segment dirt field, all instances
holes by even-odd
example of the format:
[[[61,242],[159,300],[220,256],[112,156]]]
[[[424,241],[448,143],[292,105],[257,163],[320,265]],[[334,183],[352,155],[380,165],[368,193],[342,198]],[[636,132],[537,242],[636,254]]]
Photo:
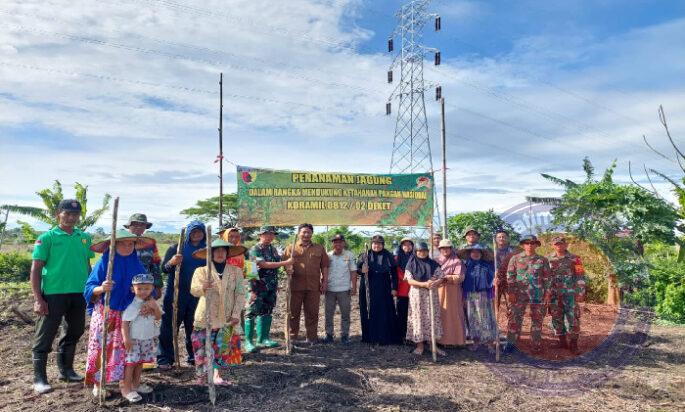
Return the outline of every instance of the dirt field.
[[[568,351],[550,349],[553,341],[547,316],[545,323],[543,358],[554,361],[535,360],[522,353],[504,356],[498,364],[487,350],[472,352],[467,349],[448,348],[448,355],[434,365],[428,353],[419,358],[410,354],[410,346],[372,347],[359,342],[357,300],[353,304],[353,343],[346,347],[339,344],[305,347],[297,345],[292,356],[285,356],[283,349],[273,349],[245,357],[244,363],[227,374],[238,383],[234,388],[218,388],[217,410],[299,411],[304,410],[356,410],[419,411],[434,410],[543,411],[547,410],[604,411],[685,410],[685,328],[653,325],[649,330],[615,326],[616,313],[608,307],[588,305],[584,308],[582,349],[585,353],[580,362],[570,361]],[[39,396],[32,394],[30,352],[33,328],[9,309],[14,306],[23,313],[30,313],[30,301],[6,295],[0,303],[0,409],[10,411],[93,411],[99,409],[82,385],[58,383],[54,360],[50,361],[49,375],[55,390],[47,395]],[[153,385],[155,392],[145,398],[143,403],[131,408],[116,393],[106,403],[107,410],[169,411],[209,410],[206,388],[192,385],[193,371],[185,367],[167,374],[153,371],[144,373],[144,381]],[[83,374],[85,336],[77,360],[77,370]],[[282,315],[275,320],[278,339],[282,339]],[[527,332],[520,346],[522,351],[527,351]],[[283,314],[283,302],[280,298],[279,314]],[[499,320],[504,326],[504,312]]]

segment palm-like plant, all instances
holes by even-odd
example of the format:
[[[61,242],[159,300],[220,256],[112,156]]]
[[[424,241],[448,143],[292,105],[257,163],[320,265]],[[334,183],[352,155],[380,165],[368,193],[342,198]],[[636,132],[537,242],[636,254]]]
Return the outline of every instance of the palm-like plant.
[[[15,205],[6,205],[0,206],[0,209],[31,217],[41,221],[51,226],[56,226],[58,223],[56,215],[59,202],[64,199],[62,185],[57,179],[51,188],[45,188],[35,193],[41,198],[45,208]],[[87,191],[88,187],[77,182],[74,184],[75,194],[75,199],[81,203],[82,207],[81,218],[77,226],[80,230],[85,230],[93,226],[108,209],[111,198],[111,194],[105,194],[103,201],[102,206],[88,215],[87,202]]]

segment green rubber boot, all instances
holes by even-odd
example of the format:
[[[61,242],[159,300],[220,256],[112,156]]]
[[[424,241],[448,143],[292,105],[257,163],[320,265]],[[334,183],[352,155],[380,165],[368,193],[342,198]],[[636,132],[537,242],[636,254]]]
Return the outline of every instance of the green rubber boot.
[[[243,353],[251,353],[255,352],[257,348],[253,343],[255,327],[254,319],[246,318],[244,322],[245,327],[244,328],[245,339],[244,344],[242,350]]]
[[[270,332],[272,320],[272,316],[268,315],[257,317],[256,321],[257,331],[257,346],[267,348],[274,348],[280,346],[279,343],[269,339]]]

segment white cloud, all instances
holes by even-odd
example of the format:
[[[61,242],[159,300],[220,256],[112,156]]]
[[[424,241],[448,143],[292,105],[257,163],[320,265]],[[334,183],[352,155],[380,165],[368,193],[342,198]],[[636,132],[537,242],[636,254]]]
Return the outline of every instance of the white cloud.
[[[348,22],[360,3],[353,1],[193,1],[175,2],[150,0],[102,1],[5,1],[0,7],[0,131],[1,203],[38,204],[32,193],[60,179],[66,187],[76,181],[90,185],[91,199],[99,199],[106,192],[122,196],[122,215],[142,210],[158,221],[180,226],[178,211],[216,193],[216,168],[218,112],[218,72],[224,71],[224,130],[226,158],[238,164],[295,169],[384,172],[388,169],[395,119],[382,116],[383,105],[391,87],[382,83],[389,59],[385,54],[360,54],[354,47],[372,38],[374,27],[359,27]],[[676,81],[684,73],[682,45],[667,40],[683,37],[685,22],[679,20],[602,40],[587,32],[523,37],[509,53],[487,58],[444,58],[442,67],[426,69],[426,77],[440,81],[448,102],[449,184],[457,190],[449,195],[449,213],[490,207],[501,211],[523,200],[523,196],[555,188],[538,177],[543,170],[569,178],[582,178],[581,159],[587,153],[601,170],[616,156],[621,160],[618,175],[626,180],[626,159],[673,173],[675,168],[650,155],[641,143],[641,134],[648,133],[656,146],[665,147],[655,111],[662,102],[671,117],[673,133],[682,137],[685,90]],[[465,1],[438,4],[438,12],[453,22],[475,22],[490,11],[481,3]],[[434,157],[439,154],[437,106],[427,97]],[[51,134],[20,141],[28,127]],[[174,184],[160,184],[166,173]],[[497,176],[474,180],[476,174]],[[230,191],[235,183],[228,180],[226,190]]]

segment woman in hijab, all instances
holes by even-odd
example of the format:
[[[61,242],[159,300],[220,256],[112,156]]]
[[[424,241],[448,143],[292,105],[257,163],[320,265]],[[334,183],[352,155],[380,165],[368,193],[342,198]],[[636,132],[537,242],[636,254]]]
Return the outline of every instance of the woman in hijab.
[[[465,259],[466,275],[462,285],[463,293],[466,304],[468,323],[468,335],[473,341],[472,350],[477,350],[481,342],[487,342],[491,350],[494,350],[494,343],[497,338],[497,329],[493,306],[494,292],[493,284],[494,278],[494,266],[492,252],[481,244],[476,243],[458,251],[459,258]]]
[[[240,344],[241,339],[240,314],[245,305],[245,283],[242,270],[236,266],[228,262],[230,258],[244,255],[246,248],[219,239],[213,242],[211,247],[212,269],[208,280],[207,265],[196,269],[193,276],[190,291],[192,295],[200,299],[194,317],[194,330],[191,337],[194,350],[197,384],[206,384],[208,363],[213,365],[213,381],[215,385],[229,386],[233,382],[222,379],[219,369],[226,369],[231,365],[237,365],[242,363]],[[213,348],[213,359],[209,359],[205,351],[208,330],[206,320],[207,311],[209,311],[211,332],[210,337]],[[194,258],[207,259],[207,248],[194,252]],[[207,296],[210,296],[210,306],[207,306]]]
[[[433,326],[436,340],[442,337],[442,327],[437,289],[443,282],[443,274],[439,264],[429,257],[429,248],[425,242],[420,242],[415,254],[406,265],[405,276],[411,288],[409,295],[408,325],[406,339],[416,343],[416,349],[412,352],[418,356],[424,353],[424,342],[432,340],[432,328]],[[431,325],[430,298],[429,293],[433,295],[433,325]],[[444,351],[437,349],[438,355],[445,355]]]
[[[398,335],[402,342],[406,336],[409,300],[409,292],[410,288],[409,284],[405,278],[405,272],[407,264],[414,253],[414,242],[409,238],[403,238],[398,247],[396,257],[397,271],[397,291],[396,302],[398,322]]]
[[[440,255],[436,260],[441,266],[442,271],[445,277],[445,282],[438,288],[438,292],[441,309],[441,320],[443,328],[443,334],[438,343],[442,345],[457,345],[461,346],[465,344],[465,332],[464,311],[462,285],[465,275],[465,267],[463,263],[456,253],[449,239],[444,239],[440,241],[439,247]]]
[[[163,272],[167,274],[167,285],[164,296],[163,305],[163,314],[159,338],[160,344],[160,353],[157,358],[158,368],[162,370],[170,370],[174,362],[173,331],[172,327],[173,315],[173,298],[176,266],[180,264],[179,291],[177,313],[177,325],[173,325],[177,330],[183,322],[185,333],[185,341],[188,365],[194,365],[194,357],[191,337],[193,329],[193,320],[198,298],[191,295],[190,286],[195,269],[206,265],[206,260],[194,258],[193,253],[206,247],[206,237],[204,223],[197,221],[191,221],[186,228],[186,237],[181,247],[181,252],[177,251],[177,245],[172,245],[167,251],[162,266]]]
[[[384,248],[384,238],[378,234],[372,237],[372,246],[368,253],[362,253],[358,260],[358,272],[362,274],[359,291],[359,301],[362,331],[362,342],[384,345],[398,343],[397,326],[397,319],[393,299],[396,294],[397,288],[396,265],[392,254]],[[366,287],[369,288],[369,303],[366,298]]]
[[[148,247],[153,244],[152,239],[135,235],[127,231],[119,230],[116,234],[115,254],[113,262],[112,278],[109,282],[106,275],[109,262],[109,244],[111,238],[91,246],[91,250],[103,255],[93,268],[85,286],[84,297],[87,304],[87,311],[91,316],[87,354],[85,384],[93,386],[93,395],[98,397],[102,388],[98,387],[100,380],[100,365],[102,330],[105,329],[107,334],[107,364],[105,368],[105,383],[123,381],[126,355],[122,332],[122,313],[134,299],[134,294],[132,290],[132,281],[134,276],[146,272],[135,251],[136,246],[141,247]],[[106,292],[110,292],[110,305],[105,326],[104,313],[104,299]],[[146,313],[146,305],[142,306],[140,314],[144,315],[154,313],[151,307]],[[134,388],[134,392],[149,393],[142,388]]]

